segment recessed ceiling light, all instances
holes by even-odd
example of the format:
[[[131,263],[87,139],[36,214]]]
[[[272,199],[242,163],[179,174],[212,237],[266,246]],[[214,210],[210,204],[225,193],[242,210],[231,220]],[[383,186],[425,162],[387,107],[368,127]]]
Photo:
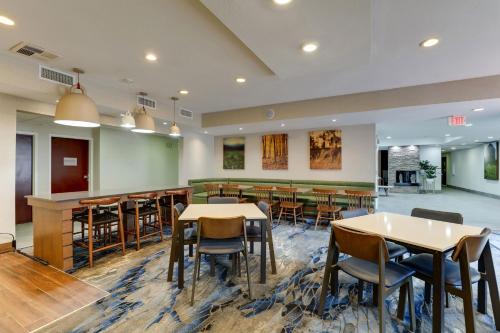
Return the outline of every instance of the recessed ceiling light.
[[[460,144],[463,146],[464,146],[467,144],[465,143]]]
[[[333,119],[330,121],[335,122],[337,121],[337,119]]]
[[[471,123],[466,123],[465,126],[467,127],[471,127],[474,125]]]
[[[59,103],[59,99],[58,99],[54,102]]]
[[[168,125],[168,122],[163,122],[163,125]]]
[[[5,16],[0,16],[0,24],[2,24],[6,25],[11,26],[15,25],[15,22],[9,18]]]
[[[275,4],[280,5],[284,5],[288,4],[293,0],[273,0]]]
[[[451,147],[452,150],[455,150],[457,148],[455,147]]]
[[[387,136],[386,139],[392,139],[392,137],[391,136]]]
[[[493,139],[493,136],[488,136],[488,139]]]
[[[480,112],[485,110],[485,108],[481,107],[479,108],[475,108],[471,110],[474,112]]]
[[[146,59],[147,60],[153,62],[157,60],[157,56],[156,55],[152,53],[148,53],[148,55],[147,53],[145,57]]]
[[[240,131],[242,131],[244,129],[240,127],[239,130]]]
[[[244,83],[246,82],[246,78],[242,77],[237,77],[236,80],[237,83]]]
[[[423,41],[419,44],[422,47],[427,48],[432,47],[438,44],[439,43],[439,39],[435,38],[430,38]]]
[[[189,91],[187,90],[180,90],[179,93],[183,95],[185,95],[189,94]]]
[[[280,126],[282,127],[285,127],[285,124],[283,123],[282,122]]]
[[[450,137],[450,134],[445,134],[445,137]]]
[[[207,132],[205,129],[204,134],[208,134],[208,130]]]
[[[476,139],[475,141],[474,139],[474,142],[478,142],[480,141]]]
[[[302,50],[307,53],[310,53],[316,51],[318,47],[318,44],[316,43],[307,43],[302,45]]]

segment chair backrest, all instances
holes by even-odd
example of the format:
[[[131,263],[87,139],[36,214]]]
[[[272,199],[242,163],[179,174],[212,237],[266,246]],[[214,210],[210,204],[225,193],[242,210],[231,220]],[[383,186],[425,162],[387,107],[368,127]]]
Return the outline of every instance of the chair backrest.
[[[177,217],[180,216],[185,209],[185,208],[184,204],[180,203],[178,203],[174,205],[174,209],[176,214],[177,214]]]
[[[265,201],[259,201],[257,205],[260,210],[267,216],[268,222],[270,218],[270,205]]]
[[[488,228],[484,228],[480,235],[471,235],[462,237],[458,243],[452,255],[452,260],[458,261],[463,251],[466,251],[467,257],[468,262],[474,262],[479,260],[481,254],[488,240],[491,230]]]
[[[158,196],[156,192],[150,192],[148,193],[134,194],[128,195],[128,198],[132,200],[151,200],[157,198]]]
[[[239,199],[236,197],[224,197],[214,196],[208,198],[208,204],[237,204],[239,203]]]
[[[235,197],[239,198],[240,196],[240,192],[239,188],[237,184],[223,184],[222,187],[222,195],[225,197]]]
[[[220,194],[220,184],[204,184],[204,188],[207,193],[207,196],[210,197],[215,196],[219,196]]]
[[[347,197],[348,209],[350,210],[362,208],[365,208],[369,210],[373,208],[372,192],[370,191],[363,191],[345,190],[346,195]]]
[[[340,212],[342,219],[346,219],[363,216],[370,214],[366,208],[361,208],[359,209],[344,211],[342,211]]]
[[[289,187],[278,187],[277,186],[276,191],[280,202],[296,203],[296,198],[295,193],[297,192],[297,188]]]
[[[254,190],[256,197],[257,202],[264,201],[268,201],[271,199],[272,195],[272,191],[273,187],[271,186],[254,186],[253,190]]]
[[[318,206],[330,206],[335,204],[335,196],[337,192],[337,191],[333,189],[329,189],[313,188],[313,195],[315,196],[316,202]],[[331,197],[331,202],[330,200]]]
[[[334,234],[335,240],[340,252],[350,255],[357,258],[377,263],[380,261],[386,262],[389,260],[389,256],[387,246],[385,240],[380,236],[372,234],[358,232],[338,226],[334,224],[332,231]],[[382,250],[383,257],[380,259],[380,250]]]
[[[245,226],[245,220],[244,216],[238,216],[236,217],[222,218],[218,218],[200,217],[198,220],[198,228],[201,237],[212,239],[223,239],[234,238],[239,237],[246,233]]]
[[[434,220],[452,223],[457,224],[463,224],[463,216],[459,213],[450,212],[433,210],[420,208],[414,208],[411,213],[411,216],[416,217]]]
[[[106,197],[108,198],[88,199],[84,199],[79,201],[80,206],[81,205],[90,206],[105,206],[117,204],[121,201],[121,197]]]

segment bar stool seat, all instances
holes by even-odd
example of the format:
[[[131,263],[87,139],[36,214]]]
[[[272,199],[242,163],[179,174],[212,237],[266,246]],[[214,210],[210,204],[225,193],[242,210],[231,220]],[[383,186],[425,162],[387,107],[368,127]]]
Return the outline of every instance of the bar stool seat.
[[[92,214],[92,222],[94,226],[105,224],[118,221],[119,216],[115,213],[106,211],[105,212]],[[88,214],[81,214],[73,216],[73,221],[84,222],[84,223],[88,221]]]
[[[136,244],[136,249],[139,250],[140,248],[141,239],[147,238],[158,235],[160,236],[161,241],[163,241],[163,231],[159,200],[159,196],[155,191],[150,193],[146,193],[129,195],[127,199],[134,201],[134,208],[127,210],[127,213],[135,216],[134,225],[135,223],[135,231],[128,231],[127,234],[131,234],[135,236]]]

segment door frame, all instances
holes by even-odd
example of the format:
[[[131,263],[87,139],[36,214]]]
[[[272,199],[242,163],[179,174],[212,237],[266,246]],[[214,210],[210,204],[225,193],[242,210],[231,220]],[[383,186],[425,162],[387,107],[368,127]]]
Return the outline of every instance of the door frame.
[[[56,137],[57,138],[64,138],[71,139],[84,140],[89,142],[88,161],[88,184],[88,192],[93,191],[93,138],[89,137],[85,137],[73,136],[57,134],[49,134],[49,168],[48,173],[49,185],[51,188],[52,182],[51,176],[52,168],[52,138]]]
[[[16,131],[16,135],[18,134],[23,135],[27,135],[32,136],[33,143],[32,144],[32,195],[33,195],[37,194],[38,184],[38,173],[36,169],[38,165],[38,133],[34,132],[24,131]]]

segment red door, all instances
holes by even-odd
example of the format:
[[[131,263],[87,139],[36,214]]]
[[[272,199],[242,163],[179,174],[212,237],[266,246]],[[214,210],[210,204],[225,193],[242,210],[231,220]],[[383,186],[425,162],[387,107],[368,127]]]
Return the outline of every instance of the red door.
[[[15,216],[16,224],[24,223],[32,221],[32,207],[27,205],[27,200],[24,196],[32,194],[33,174],[33,137],[30,135],[26,135],[16,134],[16,166],[15,199]]]
[[[51,189],[52,193],[72,192],[83,191],[88,191],[89,147],[89,141],[85,140],[53,137],[51,145]]]

